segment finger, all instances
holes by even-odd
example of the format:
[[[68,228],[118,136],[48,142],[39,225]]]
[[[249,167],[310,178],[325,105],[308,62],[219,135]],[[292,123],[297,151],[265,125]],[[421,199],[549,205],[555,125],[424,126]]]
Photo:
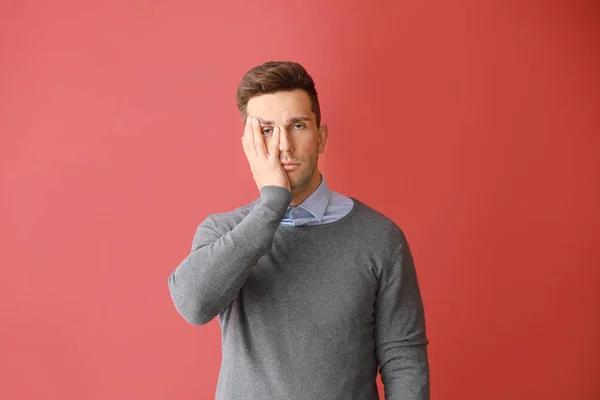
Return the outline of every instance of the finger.
[[[244,150],[248,156],[255,156],[256,154],[254,143],[254,136],[252,130],[252,117],[248,116],[246,122],[244,131],[244,135],[242,139],[244,146]]]
[[[264,138],[260,124],[257,118],[253,118],[252,128],[253,130],[254,145],[257,154],[263,158],[263,159],[267,157],[267,151]]]
[[[271,158],[275,158],[279,161],[279,148],[280,136],[281,132],[279,127],[275,127],[274,129],[273,136],[272,140],[270,141],[269,150],[269,155]]]

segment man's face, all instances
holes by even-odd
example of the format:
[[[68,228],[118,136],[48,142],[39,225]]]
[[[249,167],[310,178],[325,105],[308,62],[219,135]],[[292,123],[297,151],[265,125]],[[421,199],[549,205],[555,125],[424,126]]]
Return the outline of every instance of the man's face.
[[[311,102],[307,93],[302,90],[294,90],[256,96],[250,99],[247,105],[247,115],[254,117],[258,117],[261,124],[261,128],[267,147],[273,137],[273,130],[277,125],[280,129],[280,161],[299,163],[297,167],[286,171],[289,179],[292,191],[301,190],[316,184],[320,181],[318,166],[318,154],[323,153],[327,135],[327,129],[325,125],[319,129],[316,125],[316,117],[311,108]]]

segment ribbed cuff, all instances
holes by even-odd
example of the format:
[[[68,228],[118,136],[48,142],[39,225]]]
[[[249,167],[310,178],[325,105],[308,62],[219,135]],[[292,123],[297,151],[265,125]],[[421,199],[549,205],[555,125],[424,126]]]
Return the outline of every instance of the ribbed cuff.
[[[290,204],[292,200],[292,192],[283,187],[274,185],[267,185],[260,188],[261,199],[261,203],[278,214],[282,216],[285,212]]]

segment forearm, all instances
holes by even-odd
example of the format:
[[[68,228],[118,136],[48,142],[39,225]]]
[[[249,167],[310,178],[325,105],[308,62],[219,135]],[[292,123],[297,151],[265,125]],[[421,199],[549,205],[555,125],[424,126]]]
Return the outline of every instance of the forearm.
[[[169,276],[169,289],[176,308],[185,320],[195,325],[205,324],[211,320],[235,298],[259,259],[270,251],[275,233],[285,211],[291,200],[291,192],[279,187],[270,186],[261,188],[261,202],[232,230],[220,236],[215,234],[214,230],[206,228],[198,229],[194,242],[199,244],[180,264]]]
[[[385,400],[430,400],[430,392],[429,367],[426,344],[416,344],[408,346],[397,346],[387,349],[387,353],[390,358],[385,364],[380,366],[380,371],[384,385]]]

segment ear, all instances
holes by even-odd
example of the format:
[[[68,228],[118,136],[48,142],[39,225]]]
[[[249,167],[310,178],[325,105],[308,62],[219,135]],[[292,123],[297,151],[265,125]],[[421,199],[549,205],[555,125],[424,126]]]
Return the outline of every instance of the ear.
[[[325,144],[326,144],[328,136],[328,126],[326,125],[322,125],[319,129],[318,136],[318,153],[320,154],[324,153]]]

